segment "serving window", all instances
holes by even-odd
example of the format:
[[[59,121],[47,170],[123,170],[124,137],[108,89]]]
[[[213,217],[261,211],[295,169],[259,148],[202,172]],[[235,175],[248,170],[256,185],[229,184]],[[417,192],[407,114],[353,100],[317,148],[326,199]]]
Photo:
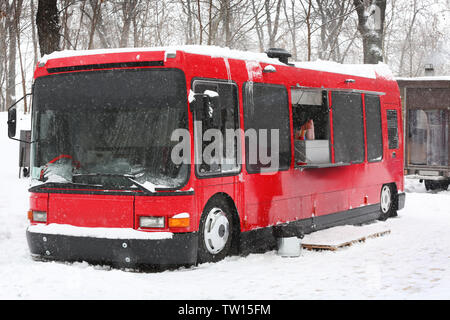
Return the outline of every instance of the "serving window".
[[[295,152],[295,162],[297,166],[316,166],[331,165],[329,136],[330,138],[330,128],[327,91],[319,89],[291,89],[291,96],[293,119],[293,129]]]
[[[367,143],[367,162],[375,162],[383,160],[383,146],[381,120],[380,94],[348,91],[343,90],[303,89],[296,88],[291,90],[293,122],[293,130],[295,149],[295,163],[297,167],[312,168],[319,168],[350,165],[364,162],[366,158],[365,144]],[[388,111],[389,141],[391,147],[398,147],[397,115]],[[365,118],[364,115],[364,108],[365,104]]]
[[[335,91],[337,92],[332,92],[332,109],[334,158],[336,163],[359,163],[363,162],[365,157],[364,136],[364,120],[363,113],[362,98],[360,93],[344,92]]]

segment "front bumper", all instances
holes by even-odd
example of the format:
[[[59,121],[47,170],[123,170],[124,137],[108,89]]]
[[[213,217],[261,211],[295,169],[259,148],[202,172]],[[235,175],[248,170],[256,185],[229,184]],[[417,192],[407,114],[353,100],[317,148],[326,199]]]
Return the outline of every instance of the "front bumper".
[[[72,262],[79,261],[84,261],[95,264],[102,264],[111,265],[115,267],[136,268],[147,266],[191,265],[196,263],[197,259],[197,250],[198,244],[197,237],[197,233],[175,233],[171,239],[119,239],[101,238],[32,232],[27,230],[26,234],[29,247],[31,253],[34,257],[51,260],[68,261]]]

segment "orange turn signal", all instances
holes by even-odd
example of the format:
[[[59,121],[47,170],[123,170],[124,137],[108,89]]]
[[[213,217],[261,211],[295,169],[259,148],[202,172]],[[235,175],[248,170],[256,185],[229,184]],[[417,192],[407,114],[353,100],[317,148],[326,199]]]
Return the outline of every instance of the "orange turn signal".
[[[190,223],[190,219],[188,218],[170,218],[168,219],[169,223],[169,228],[172,227],[189,227]]]
[[[27,212],[28,218],[28,220],[31,221],[33,220],[33,214],[32,210],[30,210]]]

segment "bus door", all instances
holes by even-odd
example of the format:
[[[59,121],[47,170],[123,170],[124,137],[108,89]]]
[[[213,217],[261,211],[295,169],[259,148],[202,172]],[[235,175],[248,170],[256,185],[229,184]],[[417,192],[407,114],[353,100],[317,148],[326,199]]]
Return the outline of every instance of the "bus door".
[[[195,167],[196,175],[199,179],[197,184],[204,189],[203,195],[198,198],[198,207],[201,208],[206,202],[211,195],[218,192],[224,192],[237,201],[240,188],[235,184],[240,182],[239,175],[241,171],[239,116],[239,110],[238,87],[234,82],[230,81],[211,79],[194,79],[192,86],[197,101],[194,110]]]

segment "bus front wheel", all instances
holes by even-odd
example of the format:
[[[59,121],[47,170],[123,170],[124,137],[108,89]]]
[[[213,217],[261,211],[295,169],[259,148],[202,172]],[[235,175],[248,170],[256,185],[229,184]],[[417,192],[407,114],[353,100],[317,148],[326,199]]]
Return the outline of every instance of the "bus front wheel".
[[[382,186],[380,197],[380,213],[379,220],[384,221],[388,219],[389,217],[393,217],[397,215],[395,201],[396,194],[393,187],[391,185],[387,184]]]
[[[231,210],[226,202],[220,198],[213,198],[207,205],[204,210],[200,221],[199,232],[198,257],[198,263],[215,262],[222,260],[227,256],[230,250],[232,240],[233,228]]]

